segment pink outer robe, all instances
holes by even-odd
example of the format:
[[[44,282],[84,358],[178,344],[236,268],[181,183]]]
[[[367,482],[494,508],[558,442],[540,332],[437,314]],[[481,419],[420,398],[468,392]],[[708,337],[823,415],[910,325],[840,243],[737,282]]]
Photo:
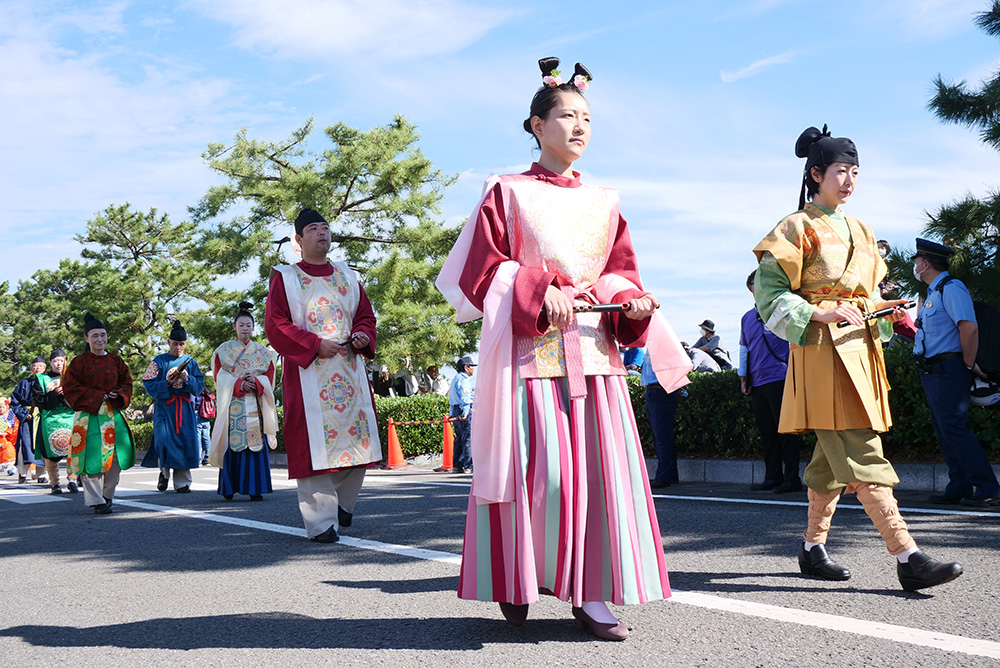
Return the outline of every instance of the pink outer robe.
[[[293,323],[281,273],[273,272],[270,285],[265,314],[265,332],[271,347],[284,357],[282,372],[284,412],[283,433],[288,462],[288,475],[290,479],[309,477],[332,472],[339,469],[316,470],[312,467],[301,388],[299,369],[311,364],[316,358],[320,343],[320,336],[299,328]],[[357,351],[367,358],[373,358],[376,344],[376,319],[370,302],[362,287],[358,285],[360,292],[360,300],[352,321],[352,334],[363,333],[370,339],[368,346]],[[329,276],[333,274],[333,265],[313,265],[302,261],[296,265],[309,276]],[[367,469],[377,464],[364,465]]]

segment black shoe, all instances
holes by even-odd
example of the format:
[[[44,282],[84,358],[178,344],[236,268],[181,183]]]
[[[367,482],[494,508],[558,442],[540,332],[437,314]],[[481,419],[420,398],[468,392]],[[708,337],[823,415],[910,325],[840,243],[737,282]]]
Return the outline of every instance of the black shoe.
[[[26,476],[21,475],[18,478],[17,484],[25,484],[27,479]]]
[[[43,475],[38,477],[35,481],[38,484],[47,484],[48,482],[48,478]]]
[[[822,579],[838,581],[845,581],[850,579],[851,575],[850,571],[831,560],[827,555],[824,544],[815,545],[807,552],[803,541],[799,554],[798,561],[801,573]]]
[[[104,503],[93,506],[95,514],[99,514],[104,515],[113,513],[111,507],[107,503]]]
[[[53,485],[50,489],[50,494],[58,495],[63,493],[63,491],[60,487],[59,485]]]
[[[897,573],[900,583],[905,591],[911,592],[945,583],[955,579],[962,574],[963,568],[959,563],[953,562],[947,563],[934,560],[920,550],[911,555],[907,563],[897,563]]]
[[[175,492],[183,494],[192,492],[189,485],[186,485],[176,489]]]
[[[774,489],[774,493],[779,494],[795,492],[801,492],[803,489],[803,484],[798,480],[782,483]]]
[[[77,493],[79,490],[78,485],[73,481],[69,481],[67,485],[67,491],[70,493]]]
[[[989,508],[1000,507],[1000,498],[976,496],[969,497],[965,497],[960,500],[960,504],[964,506],[983,508]]]
[[[934,504],[943,505],[959,505],[962,500],[961,496],[943,493],[941,494],[933,494],[928,497],[928,501]]]
[[[263,501],[263,495],[259,494],[253,494],[255,495],[250,495],[250,500],[256,502]]]
[[[105,501],[109,508],[113,506],[113,498],[103,497]]]
[[[516,605],[508,602],[500,602],[499,604],[501,611],[507,622],[516,627],[519,627],[523,625],[527,617],[529,605],[527,604]]]
[[[320,534],[311,538],[312,541],[323,543],[336,543],[340,539],[335,526],[331,525],[327,530]]]
[[[202,460],[201,459],[200,465],[203,466],[208,465],[209,462],[207,458]]]
[[[234,495],[230,495],[223,495],[223,498],[227,501],[232,501],[234,497]]]
[[[667,488],[671,486],[670,482],[663,480],[653,480],[649,482],[651,488],[656,489]]]
[[[161,472],[158,477],[158,481],[156,486],[157,490],[162,492],[167,490],[168,484],[168,478]]]
[[[460,474],[464,474],[466,471],[464,468],[460,467],[455,467],[452,469],[452,473]]]
[[[761,483],[752,485],[750,489],[753,491],[766,491],[774,489],[781,485],[780,481],[774,480],[766,480]]]
[[[338,506],[338,522],[341,527],[350,527],[352,523],[353,513],[347,511],[341,507]]]

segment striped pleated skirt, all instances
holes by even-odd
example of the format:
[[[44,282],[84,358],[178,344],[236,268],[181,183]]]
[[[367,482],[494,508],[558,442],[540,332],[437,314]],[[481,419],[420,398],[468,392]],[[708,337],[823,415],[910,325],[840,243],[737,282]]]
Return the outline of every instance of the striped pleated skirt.
[[[587,397],[570,403],[566,378],[519,380],[515,400],[515,498],[513,502],[478,505],[472,495],[469,500],[458,593],[460,598],[521,604],[536,602],[539,593],[551,594],[578,607],[583,601],[607,601],[618,605],[642,603],[671,596],[661,539],[626,383],[624,376],[587,376]]]
[[[219,474],[218,495],[231,496],[235,494],[256,495],[272,492],[272,486],[269,466],[268,447],[263,447],[260,451],[254,452],[246,448],[237,452],[227,448],[223,458],[223,464]]]

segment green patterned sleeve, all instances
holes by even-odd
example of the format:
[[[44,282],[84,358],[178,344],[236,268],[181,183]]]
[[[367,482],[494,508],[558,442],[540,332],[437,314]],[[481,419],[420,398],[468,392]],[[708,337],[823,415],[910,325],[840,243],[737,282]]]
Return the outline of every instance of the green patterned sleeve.
[[[765,251],[761,257],[754,284],[754,295],[758,311],[761,315],[768,329],[778,336],[792,343],[800,346],[804,345],[810,320],[816,308],[791,290],[790,280],[778,262],[769,251]]]

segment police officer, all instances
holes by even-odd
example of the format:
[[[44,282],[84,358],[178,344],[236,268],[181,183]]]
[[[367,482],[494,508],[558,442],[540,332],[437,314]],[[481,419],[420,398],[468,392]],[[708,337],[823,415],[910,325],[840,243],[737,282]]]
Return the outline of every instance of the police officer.
[[[949,468],[949,482],[943,494],[930,495],[930,501],[939,504],[959,504],[976,507],[1000,507],[1000,486],[988,460],[975,435],[966,424],[973,376],[986,377],[975,361],[978,349],[978,329],[972,300],[966,285],[948,274],[948,258],[955,252],[939,243],[917,238],[913,275],[930,287],[916,322],[918,327],[913,352],[919,359],[922,371],[921,377],[939,444]]]
[[[462,473],[473,466],[469,441],[471,425],[471,411],[473,400],[473,387],[471,379],[476,365],[470,356],[463,356],[456,365],[458,372],[453,380],[449,390],[450,417],[459,418],[454,422],[455,430],[453,472]]]

